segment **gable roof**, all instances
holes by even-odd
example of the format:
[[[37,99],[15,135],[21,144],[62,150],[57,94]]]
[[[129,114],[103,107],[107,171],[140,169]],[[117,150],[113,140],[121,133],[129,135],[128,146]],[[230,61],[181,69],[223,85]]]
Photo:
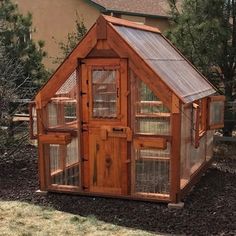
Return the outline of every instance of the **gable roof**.
[[[160,32],[157,28],[138,24],[125,20],[108,16],[101,15],[95,24],[78,44],[68,57],[63,62],[36,96],[36,100],[40,103],[38,107],[42,107],[61,86],[78,67],[78,58],[82,59],[86,57],[95,46],[99,37],[97,33],[101,30],[105,34],[101,36],[107,37],[108,42],[117,54],[122,51],[123,57],[130,58],[130,67],[138,69],[141,79],[150,84],[152,90],[156,93],[160,95],[163,102],[170,104],[172,91],[183,103],[190,103],[201,98],[214,94],[216,91],[213,86]]]
[[[131,28],[124,26],[114,26],[119,33],[139,54],[151,67],[168,86],[186,103],[188,103],[201,98],[209,95],[215,92],[211,84],[178,52],[175,48],[162,34],[158,33],[150,32],[138,29]]]
[[[113,12],[120,13],[146,16],[161,17],[167,18],[170,17],[169,13],[170,9],[169,7],[168,0],[116,0],[114,1],[110,0],[91,0],[89,1],[97,5],[103,9],[103,12]]]

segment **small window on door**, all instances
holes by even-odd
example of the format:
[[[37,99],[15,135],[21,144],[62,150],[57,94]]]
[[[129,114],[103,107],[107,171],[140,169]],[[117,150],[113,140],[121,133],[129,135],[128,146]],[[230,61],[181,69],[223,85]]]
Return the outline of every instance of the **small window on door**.
[[[92,70],[91,74],[92,78],[92,118],[98,118],[113,119],[118,117],[119,109],[119,70],[116,68],[97,68]]]

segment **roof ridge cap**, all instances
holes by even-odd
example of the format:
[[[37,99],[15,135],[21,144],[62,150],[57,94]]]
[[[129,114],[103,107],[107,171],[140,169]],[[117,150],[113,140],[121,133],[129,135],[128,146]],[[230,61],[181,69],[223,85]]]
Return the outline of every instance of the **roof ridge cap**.
[[[117,25],[125,26],[127,27],[134,28],[147,31],[161,34],[161,31],[157,28],[146,25],[144,25],[129,21],[124,19],[118,18],[111,16],[109,16],[101,14],[101,18],[102,17],[108,22],[112,24]]]

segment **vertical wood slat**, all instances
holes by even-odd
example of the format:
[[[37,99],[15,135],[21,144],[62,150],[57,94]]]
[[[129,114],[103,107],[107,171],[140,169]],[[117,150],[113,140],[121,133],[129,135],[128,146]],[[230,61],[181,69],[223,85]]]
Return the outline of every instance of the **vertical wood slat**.
[[[128,89],[128,68],[127,59],[120,59],[120,83],[119,81],[120,87],[120,103],[121,115],[126,117],[124,117],[125,126],[129,125],[128,124],[128,113],[129,115],[128,108],[128,94],[129,96]],[[129,189],[129,174],[130,170],[129,163],[127,160],[129,158],[128,147],[128,143],[127,141],[122,144],[124,145],[121,151],[122,165],[121,169],[122,179],[122,193],[127,196]]]
[[[77,138],[78,136],[78,141],[77,145],[78,151],[79,172],[79,177],[78,175],[79,181],[79,189],[82,190],[82,178],[83,180],[82,173],[82,134],[81,130],[82,126],[81,122],[82,120],[82,106],[80,92],[82,92],[82,68],[80,65],[76,70],[76,88],[77,88],[76,92],[77,96],[76,97],[77,103],[76,112],[78,129]]]
[[[130,110],[131,120],[130,122],[131,128],[135,133],[135,121],[134,121],[136,105],[134,108],[135,102],[135,100],[137,91],[135,81],[135,76],[134,72],[130,69],[130,90],[131,94],[130,103],[131,103]],[[131,193],[132,195],[135,194],[135,172],[136,174],[135,165],[135,156],[133,148],[132,147],[131,154]]]
[[[87,125],[89,120],[89,114],[88,109],[84,109],[87,107],[87,102],[89,101],[89,97],[88,95],[89,91],[87,82],[88,78],[88,67],[84,64],[81,65],[81,69],[80,76],[81,74],[80,84],[81,88],[80,92],[81,92],[83,93],[80,93],[84,95],[80,96],[81,100],[79,104],[81,105],[80,112],[81,122],[83,122],[83,126],[82,124],[79,132],[81,132],[81,183],[81,187],[85,189],[83,190],[88,190],[89,186],[89,177],[90,173],[89,166],[89,151],[88,147],[89,137],[88,132],[82,132],[82,129],[88,129]]]
[[[46,189],[46,181],[45,174],[46,176],[45,169],[45,163],[44,150],[44,146],[39,140],[39,134],[43,134],[44,132],[43,123],[45,122],[43,118],[43,114],[42,109],[37,109],[37,124],[38,132],[37,130],[38,136],[38,163],[39,181],[40,189],[41,191],[45,191]]]
[[[171,170],[170,179],[170,194],[171,202],[175,203],[179,201],[180,189],[180,154],[181,134],[181,119],[180,106],[180,102],[178,98],[173,94],[172,97],[172,108],[171,125],[172,133],[171,154],[171,165],[170,172]]]

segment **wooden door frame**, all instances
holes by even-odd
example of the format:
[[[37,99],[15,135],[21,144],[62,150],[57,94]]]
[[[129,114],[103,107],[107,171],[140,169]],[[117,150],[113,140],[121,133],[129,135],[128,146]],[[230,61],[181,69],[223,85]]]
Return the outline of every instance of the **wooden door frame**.
[[[79,86],[80,90],[80,100],[79,107],[80,105],[81,141],[81,181],[82,191],[89,192],[90,179],[89,156],[89,143],[88,145],[89,137],[89,125],[100,126],[101,124],[106,125],[107,122],[111,123],[111,126],[128,126],[128,70],[128,60],[119,58],[100,58],[98,59],[83,59],[81,62],[81,70],[80,75],[81,77]],[[89,93],[89,71],[92,66],[109,66],[107,67],[115,66],[119,66],[120,74],[120,98],[120,117],[111,121],[111,119],[103,119],[99,120],[91,119],[88,108],[86,110],[83,108],[87,107],[87,103],[91,100],[91,96]],[[128,191],[128,170],[127,161],[123,161],[121,170],[122,174],[126,174],[126,178],[125,189],[121,194],[127,195]],[[127,99],[125,103],[121,103],[123,99]],[[126,160],[128,157],[128,152],[125,158]],[[124,184],[122,181],[122,185]]]

